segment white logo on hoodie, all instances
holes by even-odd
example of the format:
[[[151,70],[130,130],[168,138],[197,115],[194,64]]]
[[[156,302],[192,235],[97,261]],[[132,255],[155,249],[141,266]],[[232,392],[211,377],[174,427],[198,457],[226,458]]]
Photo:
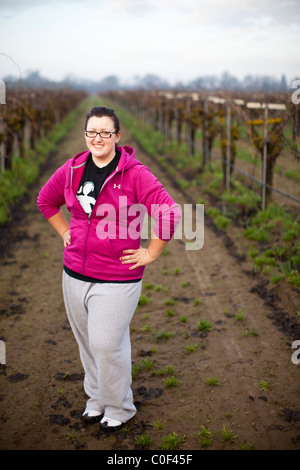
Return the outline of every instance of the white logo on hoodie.
[[[89,197],[89,193],[93,191],[95,185],[91,182],[86,182],[83,187],[81,186],[78,191],[76,196],[78,200],[85,212],[89,215],[92,211],[94,204],[95,206],[96,200],[94,197],[90,196]]]

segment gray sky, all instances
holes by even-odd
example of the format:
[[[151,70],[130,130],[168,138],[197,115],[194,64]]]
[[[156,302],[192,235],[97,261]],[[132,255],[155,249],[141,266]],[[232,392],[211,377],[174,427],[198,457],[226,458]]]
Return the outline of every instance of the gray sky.
[[[252,0],[121,0],[54,0],[41,1],[34,0],[0,0],[0,51],[11,57],[13,61],[0,54],[0,79],[9,74],[18,75],[18,69],[23,75],[29,70],[39,70],[42,76],[59,81],[68,75],[95,80],[99,80],[109,75],[117,75],[121,81],[129,81],[136,75],[156,74],[174,83],[180,80],[186,82],[200,76],[213,74],[219,76],[225,71],[243,79],[247,74],[258,75],[269,75],[280,78],[284,73],[289,81],[300,77],[300,0],[261,0],[257,3]]]

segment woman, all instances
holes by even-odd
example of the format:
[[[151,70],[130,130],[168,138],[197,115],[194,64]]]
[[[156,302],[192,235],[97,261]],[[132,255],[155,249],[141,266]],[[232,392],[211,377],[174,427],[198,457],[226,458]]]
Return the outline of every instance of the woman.
[[[152,173],[135,158],[135,150],[131,147],[117,145],[121,136],[119,119],[114,110],[104,107],[94,107],[86,117],[85,137],[88,150],[76,155],[57,170],[42,188],[38,196],[37,203],[42,213],[62,238],[64,243],[63,295],[68,318],[79,347],[80,356],[85,373],[84,386],[88,399],[82,419],[89,422],[99,421],[103,429],[116,430],[136,414],[131,387],[131,350],[129,326],[140,296],[145,266],[157,259],[172,236],[181,215],[178,206]],[[155,219],[154,234],[147,249],[140,247],[141,221],[146,212]],[[70,227],[60,208],[65,204],[71,213]]]

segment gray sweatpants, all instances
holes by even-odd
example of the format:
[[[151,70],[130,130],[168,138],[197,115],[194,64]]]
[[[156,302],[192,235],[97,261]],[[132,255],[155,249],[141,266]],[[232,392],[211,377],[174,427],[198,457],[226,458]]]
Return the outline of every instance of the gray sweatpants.
[[[71,327],[78,344],[81,361],[85,372],[84,385],[85,392],[89,398],[86,405],[87,409],[98,411],[108,417],[125,423],[136,414],[131,387],[131,347],[129,326],[140,297],[142,285],[142,281],[135,283],[90,283],[76,279],[63,272],[63,293],[66,310]]]

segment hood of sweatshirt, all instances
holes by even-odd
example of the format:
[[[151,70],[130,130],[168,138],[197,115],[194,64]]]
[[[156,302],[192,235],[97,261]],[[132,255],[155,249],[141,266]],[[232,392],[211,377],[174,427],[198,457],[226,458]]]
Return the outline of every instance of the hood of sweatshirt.
[[[136,159],[135,152],[134,148],[129,146],[116,146],[116,150],[120,152],[121,154],[120,160],[117,169],[120,170],[130,168],[136,165],[141,165],[141,163]],[[90,152],[91,151],[84,151],[79,153],[74,156],[71,162],[71,168],[77,168],[86,162],[88,156]]]
[[[117,146],[116,150],[120,152],[121,156],[117,167],[115,172],[122,172],[121,181],[123,180],[124,171],[134,166],[142,166],[141,162],[136,159],[134,147],[128,146]],[[69,175],[69,179],[67,182],[67,187],[70,183],[70,186],[75,186],[79,184],[78,177],[82,172],[80,172],[75,177],[76,170],[81,168],[83,172],[83,170],[85,164],[89,155],[90,151],[88,150],[79,153],[75,155],[71,161],[70,167],[71,171]]]

